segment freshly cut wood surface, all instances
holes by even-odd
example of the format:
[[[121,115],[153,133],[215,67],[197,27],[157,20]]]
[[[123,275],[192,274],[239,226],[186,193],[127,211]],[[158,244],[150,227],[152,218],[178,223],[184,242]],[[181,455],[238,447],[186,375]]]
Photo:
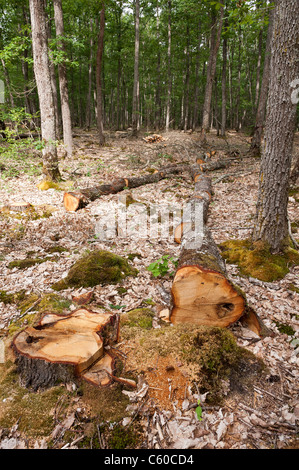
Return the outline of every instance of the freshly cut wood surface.
[[[238,320],[244,311],[245,303],[244,299],[233,286],[224,275],[219,272],[207,269],[200,266],[185,266],[177,271],[172,288],[172,293],[174,305],[171,315],[171,321],[173,324],[185,322],[209,326],[213,326],[226,327]]]
[[[37,326],[33,327],[29,327],[17,334],[13,340],[13,346],[15,351],[18,356],[25,356],[33,360],[45,361],[44,367],[46,368],[47,363],[56,363],[74,366],[74,374],[80,374],[104,355],[104,337],[106,342],[110,341],[114,342],[118,341],[119,318],[118,314],[100,313],[90,311],[85,308],[81,308],[66,316],[48,313],[43,316]]]
[[[87,371],[82,374],[82,378],[92,384],[96,386],[107,386],[112,382],[113,378],[114,360],[112,356],[107,353],[91,367]]]

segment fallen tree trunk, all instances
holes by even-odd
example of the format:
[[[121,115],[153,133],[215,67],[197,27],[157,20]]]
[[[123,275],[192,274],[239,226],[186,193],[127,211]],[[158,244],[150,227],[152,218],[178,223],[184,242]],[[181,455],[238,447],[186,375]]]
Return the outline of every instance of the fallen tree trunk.
[[[119,335],[119,315],[93,312],[84,308],[80,308],[68,315],[44,314],[36,326],[29,326],[17,334],[12,341],[12,347],[16,356],[16,361],[22,384],[26,387],[31,387],[35,390],[55,385],[59,382],[66,382],[77,377],[85,378],[87,371],[96,364],[98,373],[102,370],[98,385],[106,385],[111,382],[114,363],[106,358],[105,346],[116,343]]]
[[[170,320],[173,324],[185,322],[210,326],[226,327],[240,318],[244,311],[245,305],[245,299],[238,289],[227,279],[225,263],[215,242],[206,224],[208,219],[208,213],[212,190],[211,178],[201,174],[200,164],[192,166],[192,175],[195,182],[194,194],[188,203],[187,213],[184,211],[182,222],[175,230],[175,239],[182,247],[177,269],[172,287],[172,297],[173,305]]]
[[[170,316],[171,323],[190,323],[209,326],[227,327],[242,318],[247,326],[261,336],[270,333],[252,309],[248,308],[245,296],[238,286],[234,285],[228,278],[225,263],[207,225],[209,207],[212,193],[212,183],[210,178],[202,174],[201,164],[197,164],[192,167],[192,175],[195,182],[194,193],[188,203],[186,212],[184,212],[182,221],[175,231],[175,241],[181,244],[181,251],[171,291],[172,297],[172,308]]]
[[[156,183],[161,180],[186,171],[193,173],[194,172],[194,168],[187,164],[175,164],[160,169],[152,173],[141,176],[126,178],[119,178],[109,183],[79,190],[74,192],[66,192],[64,195],[64,206],[67,211],[76,211],[86,206],[88,203],[97,199],[104,195],[115,194],[126,189],[133,189],[148,184]],[[230,161],[220,160],[219,161],[206,163],[200,165],[200,172],[211,171],[218,169],[224,168],[230,164]]]

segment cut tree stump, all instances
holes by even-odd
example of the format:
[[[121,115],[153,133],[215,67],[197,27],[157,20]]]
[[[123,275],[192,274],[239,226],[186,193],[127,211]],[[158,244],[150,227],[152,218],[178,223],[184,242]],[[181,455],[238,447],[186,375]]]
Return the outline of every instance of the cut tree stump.
[[[65,382],[78,377],[88,379],[87,371],[93,367],[97,367],[98,374],[102,367],[104,377],[108,369],[112,374],[113,362],[106,358],[105,346],[116,343],[119,335],[119,315],[115,314],[94,312],[85,308],[80,308],[67,315],[61,315],[49,313],[44,314],[36,326],[29,326],[17,334],[12,341],[12,347],[15,352],[19,375],[24,386],[31,387],[35,390],[55,385],[59,381]],[[105,385],[109,383],[103,379],[98,385]]]

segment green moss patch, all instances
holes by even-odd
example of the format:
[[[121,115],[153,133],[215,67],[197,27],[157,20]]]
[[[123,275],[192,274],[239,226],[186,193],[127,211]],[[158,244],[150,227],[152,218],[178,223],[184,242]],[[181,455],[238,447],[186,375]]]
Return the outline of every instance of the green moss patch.
[[[72,266],[66,278],[54,284],[52,288],[57,291],[65,289],[69,287],[92,287],[99,285],[116,284],[128,276],[137,276],[138,271],[130,266],[127,260],[110,252],[101,250],[96,250],[80,259]]]
[[[228,263],[235,264],[239,266],[241,274],[248,276],[254,277],[266,282],[270,282],[284,278],[289,271],[290,266],[299,265],[299,252],[288,246],[283,254],[272,254],[268,245],[263,242],[253,242],[249,239],[245,240],[229,240],[220,244],[219,246],[222,252],[222,255]]]
[[[148,330],[152,328],[152,324],[153,318],[155,314],[151,309],[147,308],[138,308],[131,311],[121,316],[121,327],[127,330],[133,329],[135,328],[144,330]],[[129,334],[129,331],[126,332]]]
[[[36,258],[25,258],[27,259],[17,260],[12,261],[8,264],[8,268],[11,269],[15,268],[22,269],[26,269],[37,264],[40,264],[44,262],[45,260],[46,259]]]
[[[169,357],[184,364],[192,377],[192,381],[197,383],[201,393],[209,392],[208,399],[210,403],[221,402],[224,393],[223,386],[223,381],[232,381],[236,382],[249,379],[251,373],[260,375],[263,366],[262,362],[247,350],[238,346],[233,335],[229,330],[217,327],[196,326],[188,324],[168,325],[158,329],[145,330],[138,325],[131,326],[126,320],[120,327],[121,340],[135,340],[135,345],[133,354],[137,364],[145,364],[150,363],[153,357]]]
[[[23,388],[19,385],[19,378],[16,371],[16,367],[11,360],[7,360],[5,364],[0,364],[0,428],[10,428],[18,422],[18,430],[22,433],[26,434],[26,437],[46,437],[51,433],[54,423],[54,414],[53,412],[58,401],[64,391],[63,387],[54,387],[43,392],[35,393],[30,393],[27,389]]]

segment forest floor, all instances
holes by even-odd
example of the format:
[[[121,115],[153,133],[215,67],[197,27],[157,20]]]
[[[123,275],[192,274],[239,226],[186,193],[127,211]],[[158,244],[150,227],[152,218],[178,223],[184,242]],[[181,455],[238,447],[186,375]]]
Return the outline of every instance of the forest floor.
[[[220,404],[207,404],[205,395],[200,395],[194,378],[186,365],[173,356],[149,355],[138,361],[136,338],[120,339],[119,350],[125,359],[125,371],[138,378],[138,392],[126,392],[120,384],[114,384],[110,389],[96,390],[89,384],[78,385],[71,383],[55,387],[51,390],[33,392],[20,386],[9,344],[16,329],[26,326],[29,314],[33,316],[35,309],[22,311],[15,302],[0,302],[0,337],[5,345],[0,370],[0,448],[89,448],[244,449],[266,449],[299,448],[299,379],[299,266],[293,267],[281,281],[265,282],[241,275],[237,266],[227,264],[228,275],[245,293],[248,301],[274,335],[261,338],[238,322],[229,328],[239,344],[264,361],[266,372],[263,377],[256,373],[250,384],[227,382],[225,395]],[[75,213],[66,212],[63,205],[63,188],[42,190],[37,187],[42,180],[39,155],[33,152],[26,161],[26,171],[23,165],[25,159],[15,155],[3,161],[0,184],[0,205],[27,202],[35,207],[34,214],[0,210],[0,292],[44,295],[53,292],[51,285],[66,276],[70,268],[83,254],[95,249],[104,249],[125,257],[132,253],[131,264],[138,269],[137,277],[127,277],[120,285],[97,286],[91,289],[68,289],[61,292],[68,313],[76,308],[71,295],[93,290],[93,299],[87,308],[107,310],[121,314],[142,307],[150,307],[155,313],[154,330],[164,328],[159,313],[169,307],[172,278],[169,272],[155,279],[147,267],[163,256],[178,257],[180,248],[171,237],[165,237],[119,236],[103,241],[95,229],[104,213],[117,207],[120,197],[130,194],[134,200],[147,206],[153,204],[163,207],[181,207],[193,191],[193,182],[187,173],[117,194],[103,196]],[[106,146],[99,148],[95,132],[77,131],[75,141],[74,159],[61,158],[60,166],[65,188],[77,189],[112,181],[116,177],[128,177],[147,173],[150,169],[183,162],[193,163],[202,150],[198,133],[170,132],[159,143],[146,143],[140,136],[136,141],[121,133],[107,133]],[[210,132],[207,149],[217,151],[212,160],[235,155],[230,167],[212,172],[214,193],[208,223],[217,244],[230,239],[247,239],[251,234],[257,198],[260,159],[247,156],[250,138],[244,134],[229,131],[225,140]],[[298,192],[289,197],[289,215],[295,239],[299,239]],[[44,261],[23,269],[8,267],[10,262],[31,257]],[[201,420],[196,412],[199,399],[202,413]],[[299,138],[297,134],[296,145],[298,152]]]

